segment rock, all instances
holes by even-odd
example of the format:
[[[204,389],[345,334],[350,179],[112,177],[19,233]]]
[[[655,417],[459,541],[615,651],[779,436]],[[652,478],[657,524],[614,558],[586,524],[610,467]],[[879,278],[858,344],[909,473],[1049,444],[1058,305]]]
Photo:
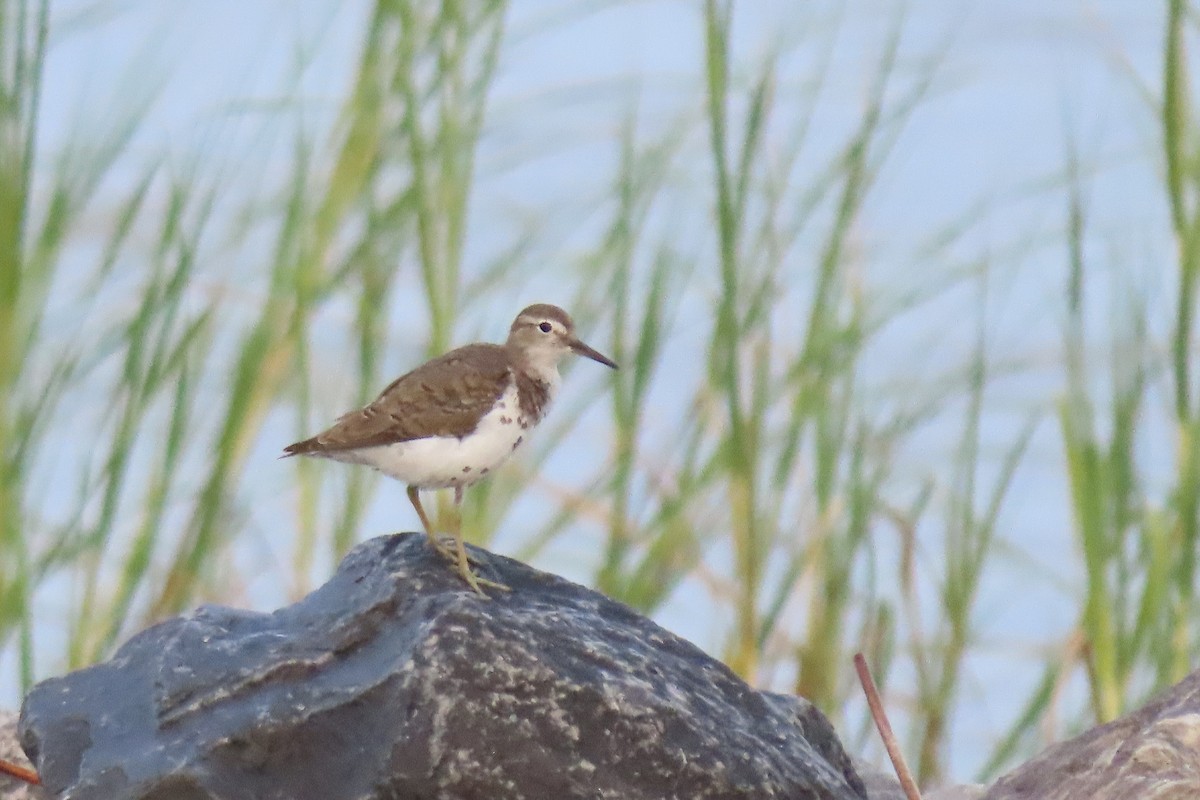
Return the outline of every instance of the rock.
[[[1034,759],[999,779],[984,796],[984,800],[1087,800],[1192,800],[1200,797],[1200,672],[1195,672],[1132,714],[1053,746]]]
[[[961,784],[957,785],[946,785],[922,792],[922,800],[980,800],[984,795],[987,787],[977,784]]]
[[[867,792],[868,800],[906,800],[906,795],[896,777],[858,759],[851,759],[856,771],[862,779]],[[931,789],[926,787],[921,790],[922,800],[980,800],[983,796],[986,787],[974,784],[948,785]]]
[[[923,800],[980,800],[984,795],[987,787],[977,784],[944,785],[922,794]]]
[[[18,716],[16,712],[4,710],[0,712],[0,758],[16,765],[27,767],[31,766],[18,744],[17,729]],[[33,786],[6,775],[0,775],[0,798],[7,800],[47,800],[51,796],[39,787]]]
[[[482,573],[513,588],[486,601],[472,594],[418,534],[405,534],[368,541],[348,555],[330,582],[296,604],[267,615],[208,606],[135,635],[106,663],[38,684],[24,700],[20,737],[48,789],[72,800],[146,798],[249,800],[253,798],[379,798],[680,799],[865,798],[865,790],[824,716],[802,700],[753,691],[719,662],[603,595],[474,548]]]

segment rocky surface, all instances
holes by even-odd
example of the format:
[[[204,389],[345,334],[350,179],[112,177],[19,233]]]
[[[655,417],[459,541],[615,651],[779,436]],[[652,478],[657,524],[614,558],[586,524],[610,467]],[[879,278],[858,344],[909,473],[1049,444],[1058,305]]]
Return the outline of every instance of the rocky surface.
[[[474,595],[427,546],[422,536],[409,534],[370,540],[351,553],[328,584],[294,605],[268,615],[213,607],[160,624],[131,639],[107,663],[40,684],[25,698],[20,737],[48,789],[74,800],[141,798],[249,800],[253,798],[412,798],[642,799],[865,798],[865,790],[827,721],[813,707],[795,698],[756,692],[700,650],[595,592],[476,549],[483,575],[515,590],[486,601]]]
[[[1140,709],[1120,719],[1053,746],[1034,759],[998,780],[984,796],[984,800],[1194,800],[1200,797],[1200,672],[1196,672]]]
[[[893,774],[881,770],[873,766],[854,759],[854,766],[862,779],[867,792],[868,800],[908,800],[897,779]],[[922,800],[981,800],[987,787],[979,785],[948,785],[935,788],[922,788]]]

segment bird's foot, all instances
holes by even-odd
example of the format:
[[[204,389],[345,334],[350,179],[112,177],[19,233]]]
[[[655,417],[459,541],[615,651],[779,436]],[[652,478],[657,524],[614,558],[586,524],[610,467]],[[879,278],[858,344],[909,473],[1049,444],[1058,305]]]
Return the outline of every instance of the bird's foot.
[[[487,579],[480,576],[472,570],[469,565],[460,564],[458,570],[459,574],[462,578],[472,589],[477,594],[481,597],[486,599],[490,599],[488,595],[484,592],[482,587],[486,587],[497,590],[506,592],[511,591],[511,587],[504,584]]]
[[[511,591],[511,588],[504,584],[489,580],[480,576],[471,569],[471,564],[483,564],[482,560],[474,556],[467,551],[461,540],[453,536],[440,536],[429,534],[428,539],[432,548],[453,564],[461,578],[481,597],[488,598],[487,594],[483,591],[483,587],[504,591]]]
[[[457,546],[457,538],[452,535],[434,535],[429,537],[429,542],[432,548],[444,557],[452,562],[457,563],[459,558]],[[472,554],[464,547],[463,551],[468,562],[472,564],[479,564],[483,563],[480,558]]]

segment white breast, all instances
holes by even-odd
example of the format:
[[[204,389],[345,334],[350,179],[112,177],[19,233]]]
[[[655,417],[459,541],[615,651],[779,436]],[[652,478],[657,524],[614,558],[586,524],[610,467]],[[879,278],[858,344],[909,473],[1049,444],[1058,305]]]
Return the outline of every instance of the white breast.
[[[391,477],[412,486],[428,489],[468,486],[483,478],[502,463],[522,444],[536,422],[522,417],[515,386],[511,386],[481,420],[473,432],[463,437],[432,437],[387,445],[330,453],[328,458],[370,466]]]

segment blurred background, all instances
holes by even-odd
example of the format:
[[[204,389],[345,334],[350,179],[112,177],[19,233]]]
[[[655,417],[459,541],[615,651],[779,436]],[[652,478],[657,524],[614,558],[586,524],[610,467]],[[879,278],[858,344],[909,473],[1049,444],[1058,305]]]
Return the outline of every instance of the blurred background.
[[[758,687],[805,695],[832,717],[852,752],[882,759],[850,666],[854,651],[867,653],[914,768],[924,781],[988,779],[1054,740],[1126,712],[1188,672],[1198,650],[1196,555],[1200,497],[1200,389],[1192,347],[1200,242],[1200,118],[1193,107],[1197,9],[1185,0],[702,2],[565,2],[0,0],[0,704],[14,708],[31,682],[97,661],[146,624],[210,601],[268,611],[320,585],[355,542],[419,525],[399,485],[342,465],[276,458],[283,445],[313,433],[425,358],[473,339],[499,341],[527,302],[556,302],[575,314],[585,339],[623,365],[615,376],[586,362],[568,368],[559,402],[526,451],[466,496],[469,539],[606,592],[700,645]]]

